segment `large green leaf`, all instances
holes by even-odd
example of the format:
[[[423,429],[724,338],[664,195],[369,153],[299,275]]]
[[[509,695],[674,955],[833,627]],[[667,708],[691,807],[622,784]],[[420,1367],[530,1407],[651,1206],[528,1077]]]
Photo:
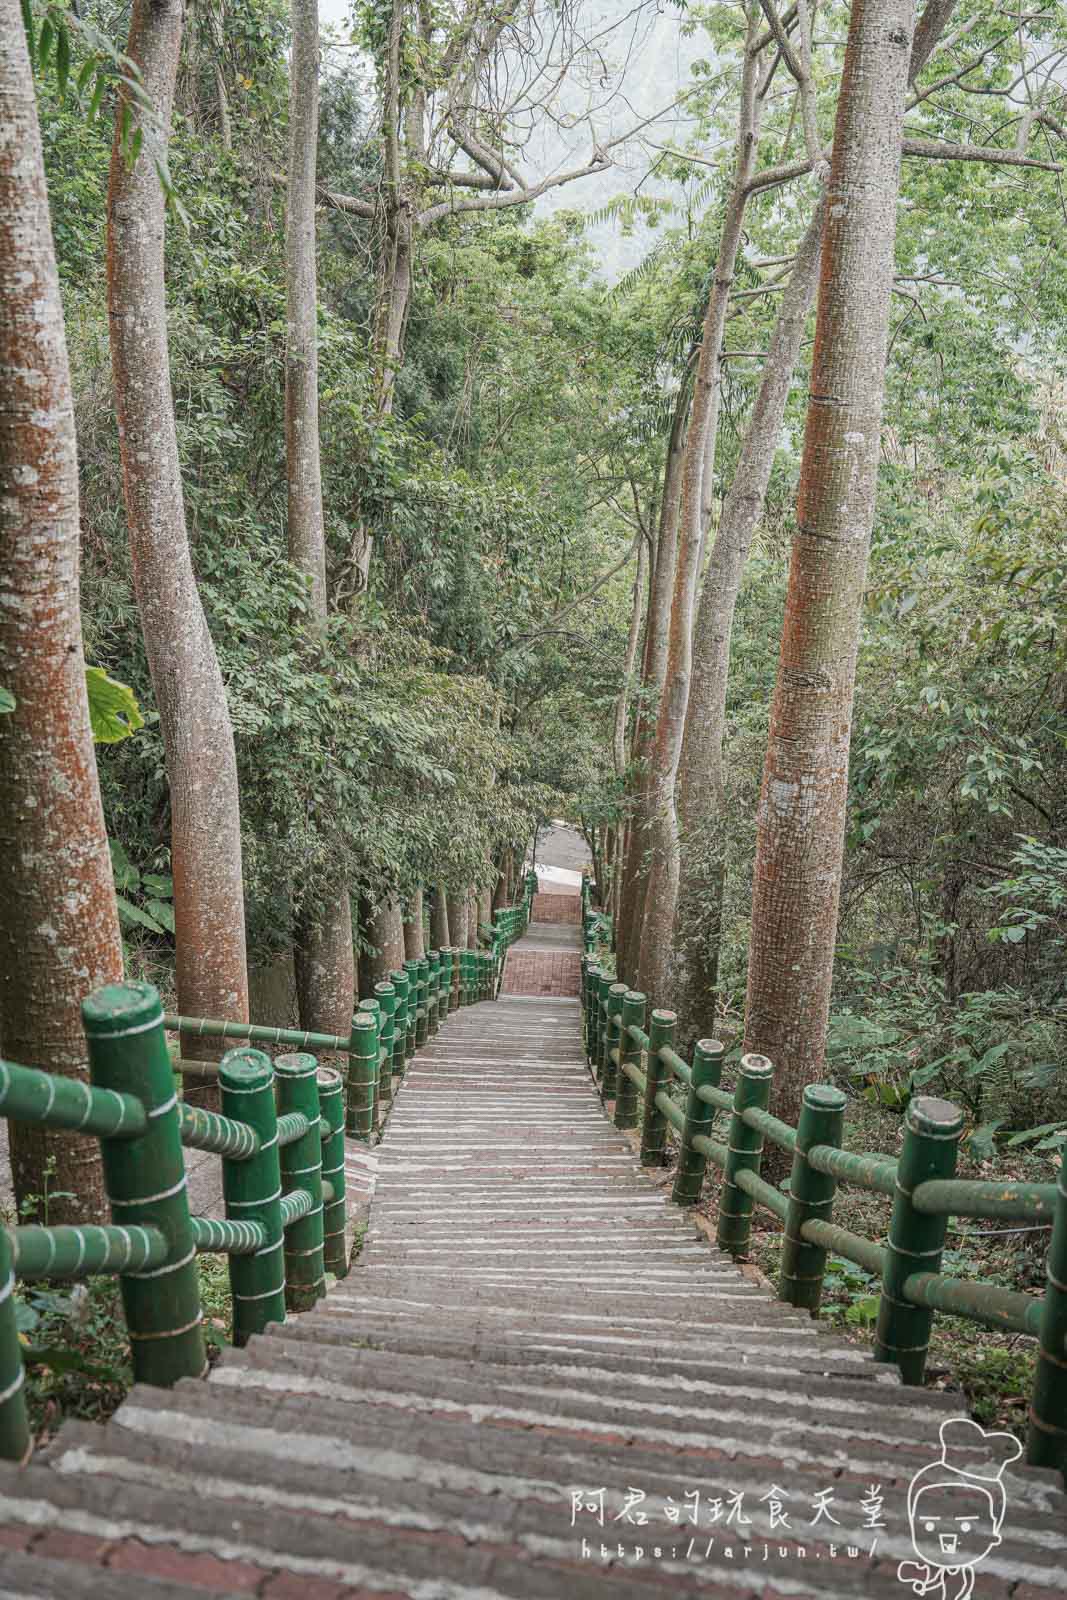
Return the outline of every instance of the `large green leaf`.
[[[127,926],[134,925],[144,926],[154,933],[162,933],[166,931],[159,921],[121,895],[116,895],[116,901],[120,921]]]
[[[149,898],[146,903],[148,913],[169,932],[175,933],[174,911],[171,905],[158,898]]]
[[[140,882],[140,872],[130,861],[127,852],[120,841],[112,839],[109,844],[115,886],[118,891],[129,891],[137,888]]]
[[[97,667],[87,667],[86,678],[92,734],[95,742],[107,744],[117,743],[129,737],[144,725],[144,719],[135,696],[128,686],[110,678],[104,669]]]

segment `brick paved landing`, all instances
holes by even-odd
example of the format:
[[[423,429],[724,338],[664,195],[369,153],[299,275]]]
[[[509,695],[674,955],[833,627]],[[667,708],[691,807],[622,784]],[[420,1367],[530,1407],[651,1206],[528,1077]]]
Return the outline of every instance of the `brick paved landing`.
[[[534,895],[532,909],[532,921],[537,922],[560,924],[581,924],[581,903],[580,894],[576,891],[572,893],[560,892],[539,892]]]
[[[0,1598],[158,1600],[244,1594],[275,1600],[634,1600],[654,1595],[804,1600],[902,1599],[896,1564],[912,1557],[905,1512],[908,1478],[935,1455],[940,1422],[961,1413],[954,1397],[904,1388],[865,1353],[779,1303],[715,1249],[640,1171],[629,1144],[604,1118],[579,1047],[577,1002],[512,996],[463,1010],[412,1063],[382,1143],[372,1221],[362,1258],[319,1309],[224,1357],[207,1383],[186,1381],[170,1392],[136,1388],[108,1427],[71,1424],[29,1469],[0,1468]],[[978,1570],[975,1600],[1052,1600],[1067,1589],[1065,1501],[1052,1474],[1011,1469],[1002,1541]]]
[[[564,900],[578,908],[580,903],[576,896],[547,896],[539,894],[534,897],[532,919],[525,934],[508,952],[501,989],[502,995],[559,997],[577,997],[580,992],[581,928],[578,920],[538,920],[543,901]]]

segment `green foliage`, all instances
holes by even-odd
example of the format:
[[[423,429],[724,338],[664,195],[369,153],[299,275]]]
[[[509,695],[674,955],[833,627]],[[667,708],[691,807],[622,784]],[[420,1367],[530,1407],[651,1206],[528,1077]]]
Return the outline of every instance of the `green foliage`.
[[[864,1269],[842,1257],[830,1256],[827,1260],[823,1286],[823,1298],[820,1309],[821,1315],[831,1320],[842,1321],[847,1325],[867,1330],[872,1328],[877,1319],[880,1295],[878,1279]]]
[[[139,871],[131,862],[122,844],[114,840],[109,844],[120,921],[125,928],[143,928],[157,935],[173,934],[175,927],[172,902],[174,889],[172,878],[159,873]]]
[[[92,735],[95,742],[101,744],[115,744],[131,736],[145,724],[136,699],[129,687],[109,677],[104,669],[97,667],[86,667],[86,683]]]

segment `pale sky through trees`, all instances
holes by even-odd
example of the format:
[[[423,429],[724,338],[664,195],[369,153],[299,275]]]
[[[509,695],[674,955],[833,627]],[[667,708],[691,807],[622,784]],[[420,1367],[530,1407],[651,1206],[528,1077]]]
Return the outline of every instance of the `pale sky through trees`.
[[[689,84],[691,62],[710,53],[707,38],[682,36],[684,13],[662,1],[635,9],[627,0],[596,0],[580,9],[585,36],[598,35],[612,86],[618,91],[611,105],[593,114],[592,125],[582,115],[587,105],[600,106],[603,96],[599,82],[565,84],[557,109],[564,121],[583,118],[566,129],[546,116],[528,146],[526,165],[531,172],[547,173],[587,162],[594,132],[599,142],[617,135],[669,104]],[[642,194],[668,193],[666,186],[644,177],[657,152],[637,144],[614,151],[615,163],[600,173],[549,192],[536,203],[539,214],[546,215],[558,210],[596,211],[640,183]],[[654,240],[642,225],[626,238],[615,224],[607,223],[589,231],[604,274],[612,279],[638,264]],[[685,130],[676,111],[643,131],[656,144],[684,144]],[[344,30],[351,0],[319,0],[322,27]],[[603,33],[615,26],[609,39]]]

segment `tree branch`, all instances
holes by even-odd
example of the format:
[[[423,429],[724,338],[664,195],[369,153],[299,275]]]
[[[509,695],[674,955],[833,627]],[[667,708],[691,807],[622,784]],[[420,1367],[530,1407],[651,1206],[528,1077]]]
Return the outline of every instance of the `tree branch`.
[[[630,563],[643,537],[639,529],[627,551],[621,560],[600,575],[587,591],[570,601],[563,607],[545,620],[545,624],[534,633],[522,636],[505,647],[501,654],[506,654],[538,637],[559,631],[558,624],[580,606],[587,602],[615,575]]]

